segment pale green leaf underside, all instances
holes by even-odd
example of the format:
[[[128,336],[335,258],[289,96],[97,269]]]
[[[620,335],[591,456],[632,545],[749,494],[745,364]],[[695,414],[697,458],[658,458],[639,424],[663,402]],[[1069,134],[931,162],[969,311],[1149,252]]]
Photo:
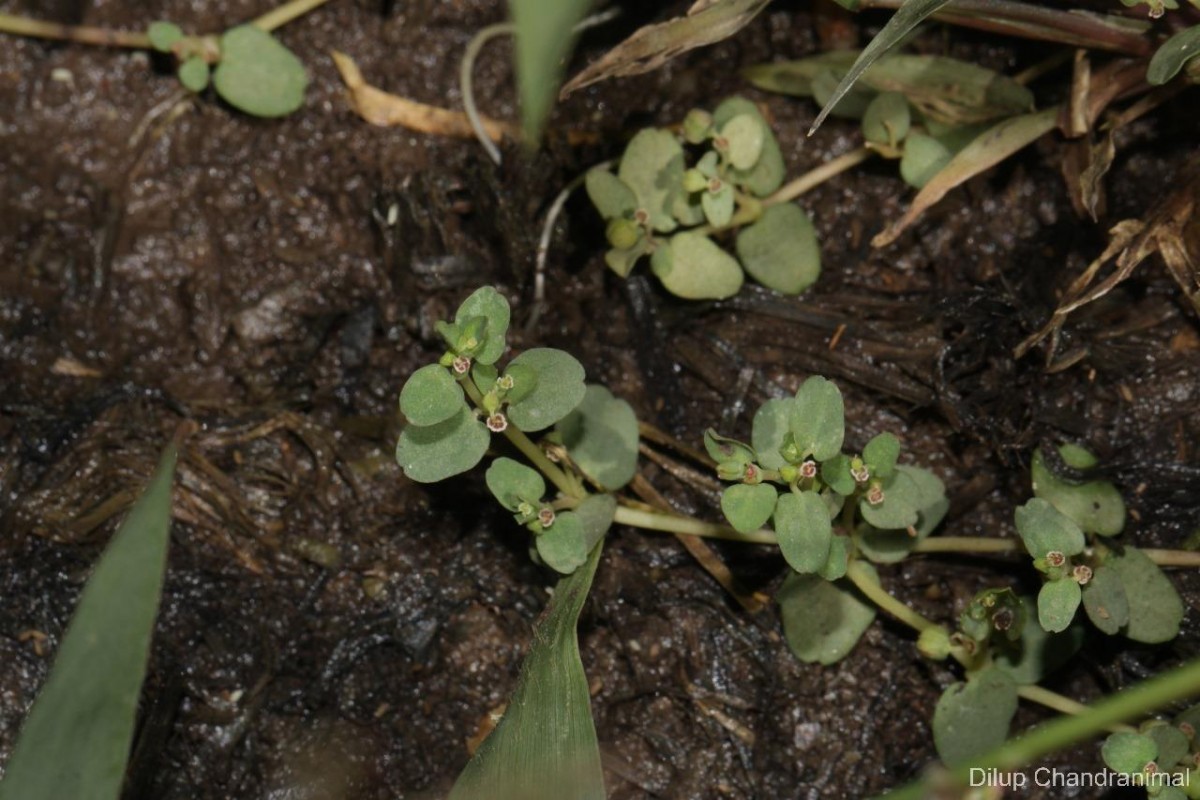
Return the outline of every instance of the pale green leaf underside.
[[[736,239],[736,250],[743,267],[756,280],[765,286],[785,294],[798,294],[816,282],[821,268],[821,257],[814,226],[805,212],[793,202],[769,206],[757,221],[742,230]]]
[[[490,443],[490,434],[486,426],[471,413],[464,405],[456,415],[445,421],[431,426],[408,425],[402,430],[397,445],[396,458],[407,477],[417,482],[428,483],[436,482],[471,469],[482,459]]]
[[[786,493],[779,496],[775,511],[775,527],[781,551],[789,565],[797,572],[804,574],[816,572],[826,564],[831,546],[832,530],[828,507],[820,495],[811,490],[798,493]]]
[[[171,513],[171,491],[176,455],[173,447],[164,454],[152,481],[111,540],[84,589],[49,676],[21,730],[0,788],[1,800],[116,800],[120,794],[164,574]]]
[[[952,766],[966,763],[1000,745],[1007,739],[1010,724],[1018,703],[1017,687],[1011,676],[1001,670],[991,667],[973,676],[965,683],[956,683],[945,691],[936,705],[933,721],[935,745],[940,756],[945,763]]]
[[[790,427],[796,444],[804,455],[811,455],[820,462],[831,458],[840,452],[844,437],[844,406],[841,392],[834,383],[820,376],[814,376],[807,379],[797,392],[792,411]]]
[[[510,405],[508,409],[509,420],[521,430],[527,432],[539,431],[552,425],[565,417],[580,404],[586,393],[584,368],[574,357],[563,351],[551,348],[533,348],[522,353],[511,362],[510,369],[518,365],[528,367],[536,373],[537,381],[532,391],[520,401]]]
[[[402,388],[399,401],[401,411],[411,424],[423,426],[435,425],[450,418],[464,408],[464,394],[462,388],[445,367],[438,364],[429,364],[419,369],[411,375]]]
[[[607,490],[615,491],[630,481],[636,472],[639,436],[636,416],[631,406],[625,400],[615,397],[605,386],[589,385],[579,406],[558,423],[558,430],[572,459],[584,472]]]
[[[874,606],[863,598],[852,585],[844,581],[831,582],[817,575],[790,574],[784,582],[776,598],[781,607],[785,637],[790,649],[797,658],[807,663],[833,664],[847,655],[874,620],[876,612]]]
[[[220,37],[221,57],[213,75],[213,84],[220,96],[234,107],[252,115],[262,117],[280,117],[299,109],[303,103],[308,81],[304,66],[295,55],[270,34],[250,24],[232,28]]]

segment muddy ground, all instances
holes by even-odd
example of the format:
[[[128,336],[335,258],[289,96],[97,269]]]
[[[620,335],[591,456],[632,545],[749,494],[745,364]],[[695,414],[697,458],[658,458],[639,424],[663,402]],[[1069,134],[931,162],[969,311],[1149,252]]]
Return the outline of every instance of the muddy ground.
[[[658,73],[589,88],[558,108],[549,145],[529,161],[514,152],[496,169],[476,144],[369,127],[349,110],[328,51],[347,51],[380,87],[430,103],[458,106],[457,60],[473,32],[504,17],[501,2],[337,0],[281,31],[314,79],[304,110],[282,121],[254,121],[209,98],[185,102],[164,64],[139,54],[3,38],[0,51],[0,763],[43,679],[86,574],[175,426],[186,417],[203,426],[184,451],[167,583],[126,798],[411,798],[439,796],[467,760],[466,741],[509,691],[553,576],[529,562],[524,537],[469,478],[427,488],[406,481],[393,463],[396,394],[408,373],[440,352],[430,325],[480,283],[499,285],[518,309],[514,346],[563,345],[650,422],[691,444],[710,423],[744,435],[756,404],[817,372],[838,380],[847,396],[850,447],[887,428],[901,435],[911,459],[940,473],[954,501],[947,532],[1011,537],[1011,510],[1028,496],[1027,459],[1038,442],[1066,438],[1095,448],[1137,513],[1129,539],[1154,546],[1184,547],[1199,523],[1200,343],[1195,320],[1155,259],[1114,295],[1068,324],[1068,345],[1088,347],[1083,361],[1050,375],[1039,352],[1015,361],[1011,349],[1046,319],[1061,288],[1103,248],[1110,223],[1143,215],[1180,172],[1195,143],[1187,96],[1135,124],[1120,136],[1107,217],[1096,225],[1074,215],[1058,169],[1062,148],[1051,138],[953,194],[891,249],[871,250],[869,236],[899,214],[909,195],[891,164],[872,163],[805,196],[822,238],[825,271],[817,288],[795,301],[752,290],[723,305],[681,304],[644,279],[624,283],[601,266],[602,231],[584,201],[570,202],[549,256],[548,308],[528,330],[537,224],[558,189],[592,163],[616,155],[631,132],[740,91],[768,105],[793,175],[855,146],[855,126],[834,120],[806,140],[812,105],[747,90],[734,67],[813,53],[818,35],[807,3],[778,2],[732,41],[680,59]],[[783,645],[775,612],[745,614],[672,538],[619,529],[611,535],[580,633],[612,798],[859,798],[909,779],[934,757],[928,719],[954,671],[917,658],[909,631],[882,620],[844,662],[829,668],[799,664]],[[0,10],[121,28],[171,18],[190,30],[217,30],[263,12],[264,2],[3,1]],[[1011,562],[920,557],[881,572],[889,589],[946,622],[977,589],[1020,575]],[[1154,649],[1099,641],[1050,687],[1086,701],[1197,651],[1194,613],[1176,645]],[[1014,72],[1044,58],[1050,48],[933,31],[918,45]],[[487,48],[476,81],[487,113],[515,119],[506,43]],[[770,593],[786,572],[776,551],[731,545],[717,548],[748,587]],[[659,12],[628,2],[625,18],[585,37],[577,67]],[[649,466],[645,472],[679,509],[715,518],[714,499]],[[1094,746],[1058,757],[1075,768],[1097,764]],[[1063,72],[1037,86],[1043,103],[1062,95]],[[1195,576],[1175,574],[1191,607],[1198,601]],[[565,130],[590,133],[588,144],[566,144]],[[1019,726],[1045,716],[1023,707]]]

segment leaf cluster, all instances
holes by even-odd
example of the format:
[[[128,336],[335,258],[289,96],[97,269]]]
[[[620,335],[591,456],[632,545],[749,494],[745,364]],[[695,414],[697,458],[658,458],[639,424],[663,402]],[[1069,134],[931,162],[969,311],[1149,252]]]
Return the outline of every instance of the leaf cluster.
[[[586,177],[587,194],[607,224],[608,251],[604,261],[618,274],[626,278],[638,261],[649,256],[652,271],[670,292],[685,299],[722,299],[738,292],[747,273],[765,286],[787,294],[797,294],[815,283],[820,270],[820,254],[813,225],[805,212],[796,204],[763,202],[781,186],[786,171],[778,142],[758,108],[745,98],[735,97],[725,101],[712,113],[693,109],[682,124],[682,139],[670,130],[651,128],[640,131],[627,145],[615,174],[605,168],[595,168]],[[736,233],[732,254],[715,239],[725,232]]]

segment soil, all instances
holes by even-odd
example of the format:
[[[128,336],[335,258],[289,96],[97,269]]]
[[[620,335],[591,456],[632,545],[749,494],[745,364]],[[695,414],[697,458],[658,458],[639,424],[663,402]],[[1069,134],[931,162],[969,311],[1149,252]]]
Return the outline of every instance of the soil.
[[[1128,539],[1148,546],[1183,547],[1200,524],[1200,345],[1196,320],[1155,258],[1109,298],[1070,320],[1062,349],[1084,348],[1081,361],[1050,374],[1039,352],[1016,361],[1012,349],[1048,317],[1059,291],[1105,246],[1107,226],[1144,215],[1181,171],[1195,143],[1188,100],[1172,102],[1123,131],[1109,184],[1109,214],[1096,225],[1074,214],[1060,174],[1061,144],[1051,138],[955,192],[890,249],[872,250],[869,241],[911,198],[892,163],[870,163],[804,197],[821,235],[825,271],[817,287],[796,301],[751,288],[731,302],[695,305],[671,299],[644,277],[624,282],[601,266],[603,232],[583,199],[570,201],[550,251],[546,308],[531,328],[533,256],[544,211],[562,186],[648,123],[668,124],[735,91],[767,104],[794,175],[856,145],[855,125],[833,120],[807,140],[812,104],[747,90],[735,68],[814,52],[818,30],[807,4],[778,2],[732,40],[678,59],[657,73],[593,86],[558,107],[547,146],[530,158],[510,148],[500,169],[473,143],[368,126],[350,110],[328,52],[349,52],[372,83],[411,98],[456,108],[458,59],[473,32],[504,17],[502,2],[339,0],[285,27],[279,35],[308,66],[313,81],[304,110],[279,122],[249,119],[212,99],[184,100],[166,64],[142,54],[5,37],[0,68],[0,764],[46,673],[87,572],[181,419],[201,424],[181,456],[170,565],[125,798],[412,798],[440,796],[468,759],[466,742],[509,692],[553,576],[529,561],[523,534],[469,478],[427,488],[405,480],[393,461],[396,395],[408,373],[440,352],[431,326],[477,285],[497,284],[518,309],[513,346],[564,346],[649,421],[689,444],[710,424],[745,435],[751,409],[818,372],[838,381],[847,397],[850,447],[885,428],[901,435],[912,460],[938,471],[955,501],[945,529],[959,535],[1012,536],[1012,509],[1028,496],[1028,458],[1036,444],[1068,438],[1095,449],[1135,512]],[[917,657],[909,631],[884,620],[836,667],[801,665],[786,649],[774,610],[745,614],[673,538],[617,528],[610,537],[580,631],[612,798],[861,798],[907,781],[934,758],[929,722],[937,697],[957,673]],[[2,11],[125,29],[168,18],[191,30],[218,30],[263,12],[261,1],[8,2]],[[889,589],[928,615],[947,622],[980,587],[1015,580],[1012,562],[924,557],[880,571]],[[1050,687],[1086,702],[1197,652],[1195,613],[1174,645],[1151,648],[1098,640]],[[917,43],[1014,73],[1046,57],[1049,47],[932,31]],[[482,54],[476,89],[487,114],[515,120],[509,45],[500,41]],[[773,592],[787,570],[776,550],[728,545],[716,548],[750,589]],[[687,7],[679,1],[653,10],[628,2],[625,17],[585,37],[573,64],[586,63],[648,19]],[[645,473],[679,509],[715,519],[714,498],[651,466]],[[1078,769],[1098,763],[1091,744],[1055,758]],[[1200,596],[1195,574],[1174,573],[1190,608]],[[1051,100],[1066,81],[1062,73],[1038,87]],[[1018,728],[1046,717],[1023,707]]]

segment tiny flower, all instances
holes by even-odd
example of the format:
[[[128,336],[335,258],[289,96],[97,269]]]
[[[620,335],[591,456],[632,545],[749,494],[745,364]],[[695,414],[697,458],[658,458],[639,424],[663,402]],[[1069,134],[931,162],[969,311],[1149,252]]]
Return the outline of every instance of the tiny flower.
[[[1007,631],[1012,625],[1014,621],[1014,615],[1012,610],[1007,607],[996,612],[992,618],[992,625],[998,631]]]
[[[555,522],[555,513],[553,509],[547,506],[540,509],[538,513],[538,519],[543,528],[548,528]]]
[[[469,371],[471,364],[471,359],[466,356],[459,355],[454,357],[451,365],[454,372],[460,375],[464,375]]]
[[[1091,568],[1085,565],[1078,565],[1074,567],[1073,574],[1074,579],[1082,586],[1087,584],[1091,579],[1093,575],[1093,572]]]
[[[869,504],[876,506],[881,504],[885,498],[884,492],[881,486],[873,484],[867,493],[866,498]]]
[[[534,513],[533,505],[525,501],[521,501],[517,507],[517,512],[523,517],[532,517]]]
[[[486,424],[489,430],[495,433],[500,433],[506,430],[508,423],[507,419],[503,413],[497,412],[487,416]]]
[[[515,381],[511,375],[505,374],[497,379],[497,385],[501,390],[508,391],[512,390],[515,384]]]
[[[761,482],[759,470],[755,464],[749,463],[745,465],[745,467],[743,480],[748,483],[756,483]]]
[[[723,187],[722,181],[718,178],[711,178],[708,182],[708,191],[713,194],[720,192]]]
[[[1059,551],[1051,551],[1046,554],[1046,561],[1049,566],[1054,567],[1061,567],[1066,562],[1066,558],[1065,554]]]
[[[811,459],[805,461],[801,466],[799,472],[800,476],[807,479],[815,478],[817,474],[817,464]]]
[[[650,218],[649,212],[639,207],[634,213],[634,218],[638,224],[644,226],[648,225]]]
[[[870,472],[868,467],[864,464],[856,468],[852,466],[850,471],[852,476],[858,484],[865,484],[870,478]]]

